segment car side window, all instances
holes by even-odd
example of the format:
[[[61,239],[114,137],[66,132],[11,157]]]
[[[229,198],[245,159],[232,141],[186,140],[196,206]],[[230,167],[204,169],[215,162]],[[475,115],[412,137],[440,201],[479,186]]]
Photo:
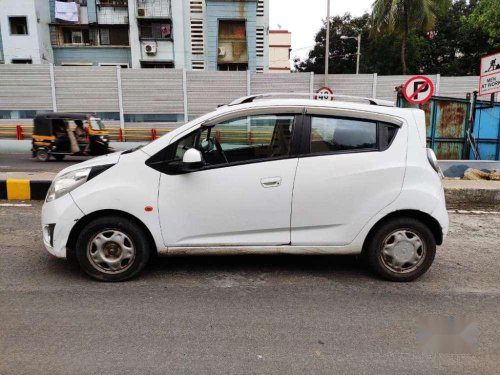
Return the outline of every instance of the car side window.
[[[212,130],[211,134],[220,145],[222,153],[228,163],[249,161],[253,160],[285,157],[290,155],[292,135],[295,115],[271,115],[257,115],[241,117],[229,120],[216,125]]]
[[[226,164],[286,157],[290,155],[293,129],[296,115],[272,115],[258,115],[239,117],[208,127],[202,127],[185,136],[169,147],[171,149],[167,157],[171,161],[180,161],[188,149],[195,148],[201,152],[206,166],[217,166]]]
[[[378,150],[377,135],[377,122],[340,118],[313,116],[311,118],[311,127],[310,150],[311,154],[319,154],[323,153]]]

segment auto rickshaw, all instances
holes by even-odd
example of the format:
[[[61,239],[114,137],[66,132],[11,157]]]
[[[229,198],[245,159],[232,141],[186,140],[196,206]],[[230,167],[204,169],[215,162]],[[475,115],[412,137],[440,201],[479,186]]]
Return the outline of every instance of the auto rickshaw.
[[[95,117],[91,114],[81,113],[71,113],[51,112],[37,114],[34,120],[34,125],[32,137],[32,155],[40,161],[48,161],[51,156],[58,160],[62,160],[66,156],[94,156],[103,155],[115,151],[109,145],[109,134],[101,120]]]

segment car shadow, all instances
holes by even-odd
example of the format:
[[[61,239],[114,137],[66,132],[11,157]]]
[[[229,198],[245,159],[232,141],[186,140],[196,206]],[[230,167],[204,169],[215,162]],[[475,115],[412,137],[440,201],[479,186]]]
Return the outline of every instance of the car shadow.
[[[143,277],[159,277],[167,273],[180,273],[194,277],[205,274],[227,273],[242,274],[284,274],[288,276],[301,276],[309,274],[329,278],[371,277],[358,256],[333,255],[296,255],[280,254],[278,255],[247,255],[225,256],[185,256],[157,257],[152,260],[145,271]]]

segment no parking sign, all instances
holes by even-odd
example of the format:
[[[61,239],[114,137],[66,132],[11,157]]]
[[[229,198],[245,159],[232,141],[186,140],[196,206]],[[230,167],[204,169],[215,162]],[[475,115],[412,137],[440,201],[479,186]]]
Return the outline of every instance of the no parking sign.
[[[423,104],[427,102],[432,96],[434,92],[434,85],[432,81],[428,78],[424,76],[414,76],[408,80],[405,84],[403,88],[403,95],[407,101],[413,104]]]

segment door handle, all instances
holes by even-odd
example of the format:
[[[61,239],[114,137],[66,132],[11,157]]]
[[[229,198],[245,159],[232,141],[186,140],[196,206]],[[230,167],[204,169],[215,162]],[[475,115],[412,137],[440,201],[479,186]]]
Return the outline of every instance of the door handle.
[[[264,188],[277,187],[281,185],[282,178],[280,177],[271,177],[267,178],[263,178],[259,181],[261,181],[261,184]]]

